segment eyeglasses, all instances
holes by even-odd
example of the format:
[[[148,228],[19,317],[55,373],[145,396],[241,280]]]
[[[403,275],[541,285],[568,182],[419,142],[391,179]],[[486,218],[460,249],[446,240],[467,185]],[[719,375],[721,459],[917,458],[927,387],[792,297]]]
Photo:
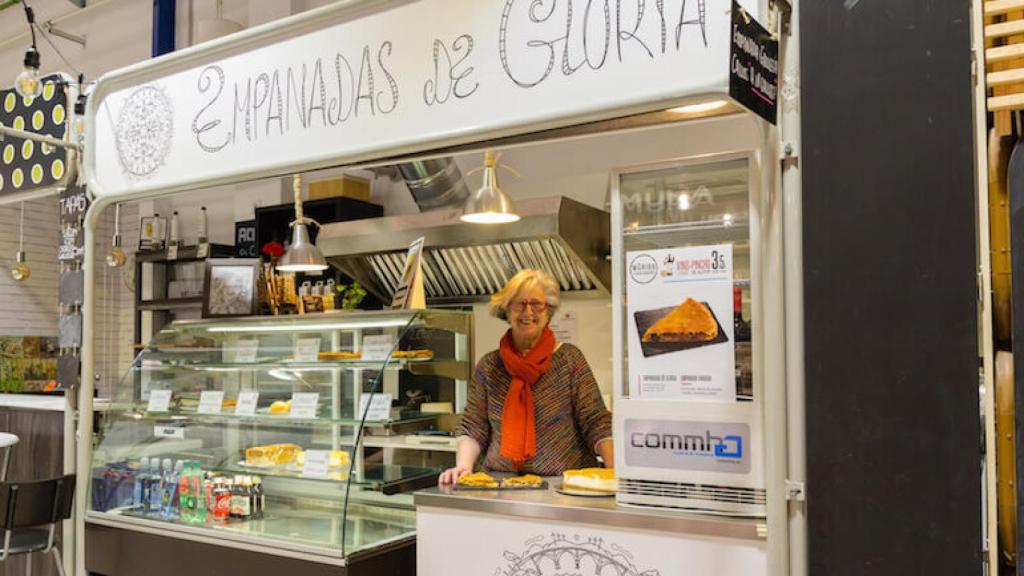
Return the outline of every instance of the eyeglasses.
[[[519,301],[510,302],[509,309],[520,313],[524,312],[528,306],[535,312],[545,312],[549,306],[547,302],[536,300],[519,300]]]

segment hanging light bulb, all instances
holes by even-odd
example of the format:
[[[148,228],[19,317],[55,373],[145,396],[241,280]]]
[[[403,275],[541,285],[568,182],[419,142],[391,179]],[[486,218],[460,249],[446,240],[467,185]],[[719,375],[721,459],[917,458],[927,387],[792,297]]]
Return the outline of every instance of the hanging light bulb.
[[[301,175],[295,175],[293,181],[294,198],[296,218],[291,224],[293,233],[292,240],[277,267],[278,270],[286,272],[318,272],[328,268],[325,258],[319,248],[310,241],[307,224],[317,224],[314,220],[304,217],[301,195],[302,184]]]
[[[25,54],[23,70],[17,76],[15,82],[15,89],[18,94],[24,98],[34,98],[40,94],[42,90],[42,83],[39,76],[40,56],[38,50],[33,46],[28,49]]]
[[[24,215],[24,202],[22,202],[19,223],[19,247],[16,256],[16,260],[10,271],[14,281],[19,282],[27,280],[31,276],[31,271],[26,261],[25,253],[23,249]]]
[[[114,234],[112,240],[112,245],[106,257],[106,262],[109,267],[114,268],[120,267],[124,265],[126,261],[126,256],[121,246],[122,242],[119,228],[120,214],[120,204],[116,204],[115,209]]]
[[[42,92],[42,84],[39,77],[40,57],[36,43],[34,13],[26,0],[22,1],[27,21],[31,32],[32,44],[26,51],[23,63],[23,69],[15,79],[15,90],[22,98],[34,98]]]
[[[485,154],[485,160],[483,168],[483,181],[481,187],[474,192],[466,199],[460,219],[465,222],[483,224],[489,224],[506,223],[518,221],[520,217],[515,211],[513,202],[499,187],[496,173],[498,164],[493,153],[488,150]],[[518,175],[515,171],[503,165],[507,169]]]

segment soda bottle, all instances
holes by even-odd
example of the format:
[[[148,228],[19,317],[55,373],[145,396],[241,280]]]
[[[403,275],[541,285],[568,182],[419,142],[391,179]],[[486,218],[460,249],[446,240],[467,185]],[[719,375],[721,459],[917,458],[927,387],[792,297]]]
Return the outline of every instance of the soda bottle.
[[[168,468],[169,472],[166,477],[164,487],[165,492],[163,517],[166,519],[175,519],[178,515],[178,508],[179,504],[178,500],[179,484],[178,480],[183,470],[183,462],[179,460],[174,464],[173,468]],[[169,458],[164,463],[170,463]]]
[[[132,507],[144,513],[148,504],[148,489],[149,461],[148,457],[142,457],[138,471],[134,479],[133,488],[133,496]]]
[[[227,521],[230,517],[231,498],[230,487],[227,479],[218,479],[214,489],[214,519],[217,521]]]
[[[263,519],[265,512],[265,500],[264,491],[262,485],[262,480],[259,476],[253,477],[253,490],[254,512],[253,519]]]
[[[179,517],[184,521],[191,522],[193,517],[193,509],[191,487],[192,461],[179,462],[182,469],[177,484]]]

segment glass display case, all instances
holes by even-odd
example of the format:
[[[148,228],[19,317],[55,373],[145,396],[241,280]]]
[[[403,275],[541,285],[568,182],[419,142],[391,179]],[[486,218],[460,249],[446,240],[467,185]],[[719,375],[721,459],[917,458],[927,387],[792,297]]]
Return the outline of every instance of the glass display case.
[[[138,357],[116,390],[109,411],[95,439],[89,523],[194,539],[212,539],[229,546],[325,557],[333,562],[414,536],[415,518],[410,491],[433,484],[445,461],[412,462],[395,456],[402,449],[427,451],[434,445],[416,438],[444,439],[445,421],[461,410],[471,369],[472,313],[440,310],[410,310],[186,321],[175,322],[162,329]]]

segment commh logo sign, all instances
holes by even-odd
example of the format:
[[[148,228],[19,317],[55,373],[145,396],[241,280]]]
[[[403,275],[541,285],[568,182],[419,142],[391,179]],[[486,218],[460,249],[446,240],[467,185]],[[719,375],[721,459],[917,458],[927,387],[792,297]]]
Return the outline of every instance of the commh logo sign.
[[[633,432],[630,436],[630,445],[635,448],[669,450],[676,454],[684,454],[710,456],[722,458],[743,458],[743,437],[738,435],[717,436],[712,434],[710,430],[705,430],[705,435],[652,433]]]
[[[682,469],[746,474],[750,472],[749,438],[751,433],[747,424],[661,420],[626,419],[625,430],[627,439],[625,463],[635,466]]]

